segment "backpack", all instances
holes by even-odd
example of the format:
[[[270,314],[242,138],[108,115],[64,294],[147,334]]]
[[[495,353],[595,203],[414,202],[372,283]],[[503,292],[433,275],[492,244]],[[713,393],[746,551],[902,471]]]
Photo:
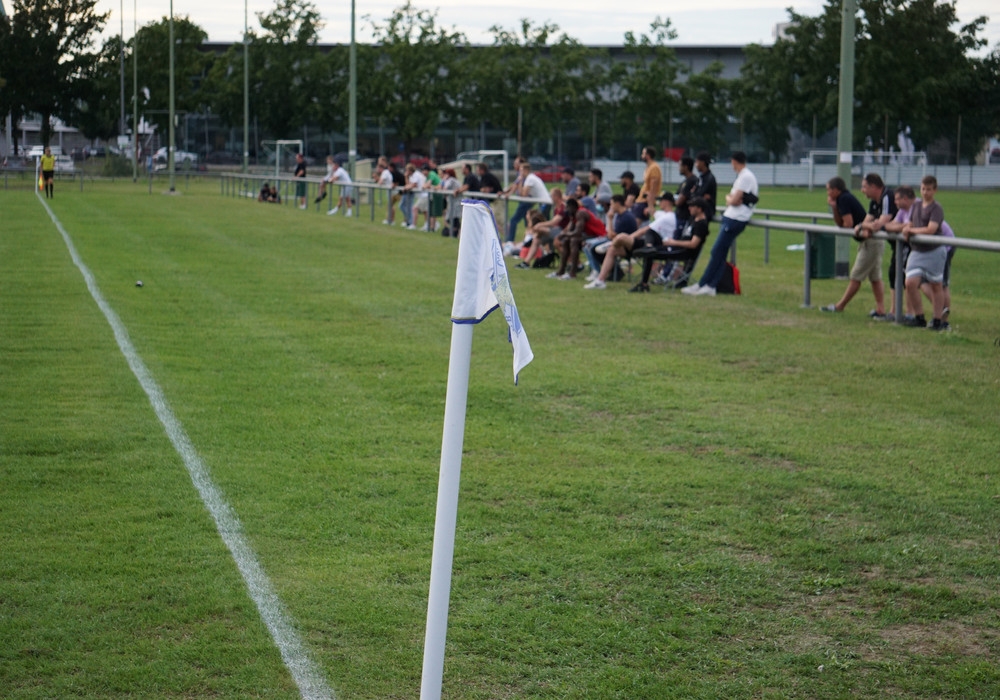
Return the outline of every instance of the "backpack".
[[[738,268],[726,261],[723,271],[722,277],[717,287],[717,292],[721,294],[741,294],[741,289],[740,285],[739,272]]]

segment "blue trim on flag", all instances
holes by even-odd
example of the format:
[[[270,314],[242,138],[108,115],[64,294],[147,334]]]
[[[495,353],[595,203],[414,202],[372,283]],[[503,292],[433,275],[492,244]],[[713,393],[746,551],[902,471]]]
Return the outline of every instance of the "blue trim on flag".
[[[484,320],[494,311],[500,308],[499,303],[487,311],[479,318],[459,318],[451,317],[451,322],[458,324],[476,324],[480,323]]]

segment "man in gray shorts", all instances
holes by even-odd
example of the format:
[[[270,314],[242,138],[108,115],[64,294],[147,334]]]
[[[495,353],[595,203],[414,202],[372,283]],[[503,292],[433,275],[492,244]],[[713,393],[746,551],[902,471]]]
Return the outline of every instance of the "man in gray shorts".
[[[913,204],[910,214],[910,221],[902,230],[903,238],[911,245],[911,252],[907,261],[905,286],[906,297],[915,316],[904,321],[905,325],[916,327],[927,327],[920,291],[921,285],[926,283],[931,293],[933,305],[932,330],[945,330],[942,318],[944,304],[943,285],[945,266],[947,259],[947,247],[942,245],[932,245],[909,241],[912,235],[922,235],[931,236],[940,234],[944,218],[943,207],[934,199],[937,188],[937,182],[935,176],[925,176],[921,182],[921,199]]]

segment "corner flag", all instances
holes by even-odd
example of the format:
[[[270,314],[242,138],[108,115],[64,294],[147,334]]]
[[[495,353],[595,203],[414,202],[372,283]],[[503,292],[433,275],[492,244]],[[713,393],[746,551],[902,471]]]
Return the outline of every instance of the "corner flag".
[[[452,318],[452,333],[437,502],[420,698],[424,700],[440,700],[455,536],[473,328],[495,309],[502,308],[508,324],[509,338],[514,350],[513,370],[516,385],[519,371],[534,358],[519,318],[510,288],[495,221],[487,204],[479,200],[463,201],[463,222],[459,250]]]
[[[462,202],[463,210],[462,235],[460,239],[455,291],[452,314],[452,322],[462,324],[478,324],[495,309],[501,308],[509,328],[509,341],[513,344],[514,355],[513,370],[516,384],[519,371],[533,360],[533,355],[517,311],[510,285],[494,218],[488,204],[480,200],[467,200]]]

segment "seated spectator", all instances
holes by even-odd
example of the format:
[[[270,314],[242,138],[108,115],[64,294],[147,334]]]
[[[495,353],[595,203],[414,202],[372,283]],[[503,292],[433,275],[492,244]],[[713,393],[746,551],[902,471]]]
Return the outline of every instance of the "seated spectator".
[[[582,244],[586,240],[599,237],[606,237],[607,232],[604,224],[598,217],[588,210],[580,206],[579,201],[574,198],[569,198],[566,204],[566,213],[568,220],[567,228],[556,239],[561,258],[559,270],[551,273],[546,277],[564,280],[575,279],[579,264],[579,255]]]
[[[638,223],[632,213],[625,205],[625,197],[621,195],[613,195],[610,202],[606,222],[606,229],[614,234],[633,234],[638,228]],[[607,238],[594,238],[584,244],[583,251],[588,261],[591,272],[586,280],[590,282],[597,278],[606,255],[606,250],[599,253],[597,249],[603,249],[609,247],[611,241]]]
[[[644,226],[629,234],[621,233],[615,236],[606,255],[599,273],[595,279],[585,285],[584,289],[605,289],[607,280],[614,266],[618,264],[618,258],[628,257],[634,248],[659,246],[664,239],[672,238],[676,232],[676,217],[673,211],[674,205],[674,197],[672,193],[666,192],[659,197],[660,209],[663,215],[655,217],[648,225]]]
[[[690,216],[679,236],[664,238],[659,245],[633,250],[634,255],[643,259],[643,269],[641,281],[628,291],[633,292],[649,292],[649,280],[655,259],[673,262],[672,269],[682,268],[686,262],[698,256],[702,247],[709,236],[709,221],[706,216],[707,204],[703,199],[696,197],[688,201]],[[668,283],[677,277],[668,272],[666,282]]]
[[[565,202],[560,188],[554,188],[550,193],[553,209],[553,215],[551,219],[546,220],[540,211],[529,212],[528,225],[525,238],[520,249],[520,256],[523,261],[514,267],[521,269],[527,269],[531,267],[538,256],[538,251],[545,246],[551,251],[553,241],[569,223],[565,213]],[[536,215],[533,222],[532,214]]]
[[[590,196],[590,185],[587,183],[580,183],[577,188],[575,196],[580,202],[581,206],[586,208],[597,216],[604,216],[604,213],[598,205],[594,198]]]
[[[591,189],[594,193],[593,197],[597,203],[602,213],[609,209],[613,192],[610,185],[603,181],[603,172],[597,168],[590,169],[589,178]]]
[[[579,180],[575,175],[573,168],[569,167],[564,167],[560,173],[560,177],[563,183],[565,193],[567,197],[575,197],[577,188],[581,182]]]
[[[834,177],[827,184],[827,200],[832,209],[837,227],[852,228],[859,243],[858,253],[850,274],[849,283],[841,299],[836,304],[820,307],[825,312],[842,312],[859,290],[863,281],[867,279],[871,284],[877,309],[871,314],[873,318],[881,318],[885,315],[884,302],[884,287],[882,281],[882,260],[884,248],[884,241],[871,238],[872,234],[882,229],[897,213],[892,191],[886,188],[880,176],[871,172],[862,180],[862,190],[872,202],[867,215],[860,203],[848,189],[842,177]]]
[[[268,182],[264,182],[261,187],[258,197],[258,202],[266,202],[270,201],[270,186]]]
[[[635,182],[635,177],[632,171],[626,170],[620,176],[620,180],[622,188],[622,193],[625,198],[626,205],[630,210],[635,204],[640,192],[640,188]]]

